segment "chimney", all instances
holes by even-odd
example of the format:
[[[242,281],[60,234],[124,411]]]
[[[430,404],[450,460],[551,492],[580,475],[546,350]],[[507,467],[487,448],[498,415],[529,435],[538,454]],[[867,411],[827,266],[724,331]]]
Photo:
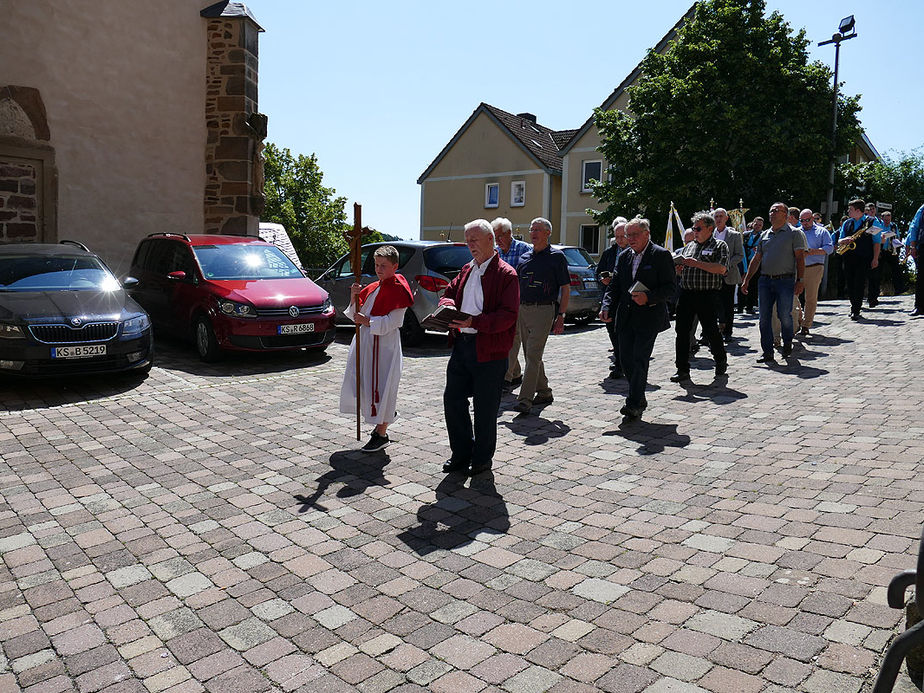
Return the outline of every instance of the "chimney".
[[[517,114],[517,117],[528,121],[536,125],[537,120],[536,116],[533,114],[524,112]]]

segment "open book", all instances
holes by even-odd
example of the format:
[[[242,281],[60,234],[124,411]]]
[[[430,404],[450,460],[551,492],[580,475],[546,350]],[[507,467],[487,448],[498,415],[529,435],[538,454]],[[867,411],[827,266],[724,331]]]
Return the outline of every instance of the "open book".
[[[449,306],[442,305],[437,308],[421,322],[421,327],[432,330],[448,332],[450,323],[457,320],[463,321],[472,316]]]

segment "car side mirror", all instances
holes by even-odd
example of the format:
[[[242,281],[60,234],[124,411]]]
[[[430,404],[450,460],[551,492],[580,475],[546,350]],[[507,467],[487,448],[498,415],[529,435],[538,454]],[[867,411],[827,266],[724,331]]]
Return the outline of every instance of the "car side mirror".
[[[168,280],[177,281],[185,281],[187,278],[185,271],[174,271],[167,274]]]
[[[126,289],[133,288],[139,284],[139,280],[137,278],[129,276],[125,276],[121,282],[122,287]]]

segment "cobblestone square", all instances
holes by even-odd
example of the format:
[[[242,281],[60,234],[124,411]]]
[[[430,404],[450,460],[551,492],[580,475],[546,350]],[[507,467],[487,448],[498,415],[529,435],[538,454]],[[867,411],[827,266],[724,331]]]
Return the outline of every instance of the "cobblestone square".
[[[157,364],[148,379],[0,382],[0,692],[393,691],[572,691],[760,693],[856,693],[869,690],[887,644],[904,628],[903,613],[887,607],[885,586],[894,574],[914,567],[924,514],[922,390],[919,376],[924,320],[910,318],[911,297],[895,297],[851,323],[846,302],[821,303],[814,334],[776,367],[760,366],[756,317],[740,316],[729,352],[729,381],[713,383],[711,358],[693,359],[692,384],[673,384],[673,331],[661,334],[656,345],[644,421],[619,425],[626,382],[606,380],[609,344],[602,326],[572,327],[549,340],[545,361],[555,402],[518,416],[510,394],[502,402],[494,475],[470,480],[440,472],[449,451],[441,409],[447,354],[444,337],[429,335],[423,348],[406,350],[393,443],[379,454],[358,453],[354,420],[337,412],[349,336],[345,330],[324,356],[297,354],[230,356],[218,364],[200,365],[190,346],[159,343]],[[896,691],[916,691],[903,673]]]

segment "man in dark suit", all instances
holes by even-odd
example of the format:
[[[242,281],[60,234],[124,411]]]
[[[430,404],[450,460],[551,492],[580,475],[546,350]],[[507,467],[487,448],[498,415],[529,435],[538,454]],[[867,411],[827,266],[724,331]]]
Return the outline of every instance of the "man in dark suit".
[[[625,405],[620,411],[628,420],[640,418],[647,405],[645,394],[650,358],[658,333],[669,328],[668,303],[675,298],[676,291],[674,263],[670,252],[650,241],[650,225],[648,219],[634,218],[625,225],[630,248],[619,255],[614,275],[604,297],[600,317],[605,322],[615,317],[616,331],[619,338],[621,363],[629,384],[629,390]]]

